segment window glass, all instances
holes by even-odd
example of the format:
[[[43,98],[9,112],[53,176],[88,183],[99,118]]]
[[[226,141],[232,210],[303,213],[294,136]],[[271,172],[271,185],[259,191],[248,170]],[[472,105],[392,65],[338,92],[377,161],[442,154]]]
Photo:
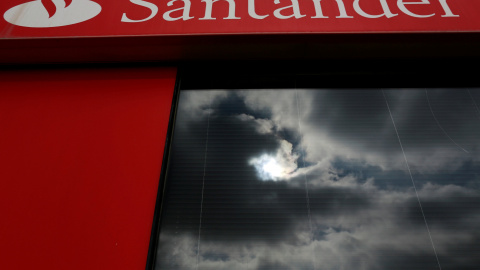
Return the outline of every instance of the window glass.
[[[292,89],[267,90],[183,90],[180,95],[163,202],[156,269],[277,269],[366,269],[476,269],[480,265],[479,248],[480,230],[480,89],[469,88],[453,89]]]

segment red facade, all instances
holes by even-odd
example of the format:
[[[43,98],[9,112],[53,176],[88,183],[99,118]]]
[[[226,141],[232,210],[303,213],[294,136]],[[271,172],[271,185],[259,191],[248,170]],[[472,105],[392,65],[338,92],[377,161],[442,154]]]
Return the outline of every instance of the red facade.
[[[0,269],[144,269],[146,264],[158,186],[178,67],[192,63],[205,73],[212,59],[234,66],[240,60],[250,60],[255,63],[273,63],[293,61],[297,65],[317,65],[322,60],[355,62],[357,67],[373,58],[393,62],[404,57],[408,59],[433,59],[452,69],[448,62],[453,58],[466,62],[479,56],[480,0],[222,0],[160,1],[124,0],[118,1],[96,0],[43,1],[5,0],[0,2],[0,213]],[[96,63],[120,63],[128,68],[97,68]],[[138,67],[132,63],[147,61],[163,67]],[[59,63],[68,64],[67,68],[55,66]]]

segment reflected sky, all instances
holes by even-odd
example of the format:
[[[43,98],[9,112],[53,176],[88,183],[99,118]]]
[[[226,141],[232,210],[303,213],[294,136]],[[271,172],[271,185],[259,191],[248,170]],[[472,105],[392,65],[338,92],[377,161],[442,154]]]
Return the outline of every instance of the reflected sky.
[[[480,265],[480,195],[480,89],[354,89],[218,90],[199,90],[181,91],[169,166],[156,265],[156,269],[226,269],[230,270],[245,269],[266,270],[270,269],[357,270],[386,269],[478,269]]]

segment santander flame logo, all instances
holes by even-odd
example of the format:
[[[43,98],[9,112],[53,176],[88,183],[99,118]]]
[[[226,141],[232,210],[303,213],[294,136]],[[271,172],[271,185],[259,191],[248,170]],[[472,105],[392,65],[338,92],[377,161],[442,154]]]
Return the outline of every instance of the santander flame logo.
[[[8,22],[15,25],[20,26],[36,28],[46,28],[63,26],[77,24],[91,19],[97,16],[101,12],[102,8],[98,3],[88,0],[37,0],[21,4],[10,9],[4,14],[4,19]]]

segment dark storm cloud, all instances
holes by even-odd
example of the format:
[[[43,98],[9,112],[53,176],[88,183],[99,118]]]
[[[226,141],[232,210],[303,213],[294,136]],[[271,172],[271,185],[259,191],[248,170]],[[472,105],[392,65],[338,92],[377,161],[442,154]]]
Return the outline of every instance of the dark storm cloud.
[[[466,89],[456,89],[449,91],[433,89],[427,90],[432,110],[430,110],[425,89],[407,89],[405,90],[384,90],[400,136],[408,157],[412,159],[411,168],[426,169],[432,165],[442,166],[450,163],[451,160],[456,159],[451,166],[458,165],[459,160],[478,159],[480,150],[479,146],[480,126],[476,117],[475,108]],[[379,155],[384,157],[401,156],[401,151],[385,101],[380,89],[370,90],[343,90],[339,89],[333,91],[323,90],[313,94],[312,108],[305,122],[310,124],[350,149]],[[429,159],[432,154],[436,154],[436,161]],[[467,150],[470,154],[464,152],[455,143]],[[477,91],[471,91],[476,95]]]
[[[420,270],[429,269],[439,269],[438,263],[432,250],[428,251],[418,252],[392,250],[387,247],[384,249],[377,250],[379,261],[377,267],[372,269],[405,270],[404,269]],[[480,265],[480,259],[477,255],[478,249],[478,243],[480,240],[477,235],[477,237],[471,239],[468,243],[460,245],[451,245],[446,248],[446,252],[447,256],[440,254],[439,259],[442,269],[469,270],[478,269],[478,265]]]
[[[310,267],[300,266],[299,264],[298,268],[293,268],[289,265],[282,262],[276,261],[273,259],[269,259],[265,258],[260,261],[258,266],[257,266],[256,270],[285,270],[304,269],[312,269],[311,265],[307,265]]]
[[[437,194],[427,190],[421,194],[421,201],[424,213],[430,225],[434,228],[438,228],[444,230],[457,230],[461,228],[463,230],[471,230],[476,228],[480,222],[480,214],[479,210],[480,202],[480,192],[471,190],[463,189],[453,186],[445,186],[443,191],[436,191]],[[405,205],[409,208],[405,213],[407,219],[414,220],[419,223],[423,223],[423,217],[421,221],[418,218],[418,201],[412,200]]]
[[[480,264],[480,256],[478,256],[478,244],[480,241],[480,236],[478,233],[471,237],[465,243],[459,244],[453,244],[446,247],[445,255],[440,256],[440,260],[444,269],[472,270],[477,269]]]
[[[312,109],[305,121],[315,123],[318,127],[327,129],[333,135],[348,141],[347,138],[364,138],[369,135],[381,132],[380,128],[384,128],[387,109],[384,99],[379,90],[361,90],[337,89],[333,91],[324,90],[315,92],[312,103]],[[375,140],[366,146],[375,146]],[[377,136],[379,139],[383,136]],[[370,129],[375,127],[375,130]]]
[[[387,248],[383,250],[378,250],[378,255],[379,260],[378,265],[375,269],[402,270],[408,269],[411,270],[438,270],[439,268],[435,255],[432,250],[421,252],[414,253],[410,252],[404,252],[396,250],[389,250],[389,247],[385,247]]]
[[[428,90],[407,90],[402,92],[407,92],[406,97],[401,96],[397,99],[393,98],[392,107],[395,117],[399,123],[398,128],[399,132],[406,144],[410,147],[423,149],[430,147],[449,147],[456,150],[462,152],[460,147],[473,154],[478,154],[479,148],[480,127],[476,122],[475,108],[472,104],[468,92],[464,89],[453,89],[447,90],[430,89]],[[393,96],[394,91],[388,91],[387,94]]]

